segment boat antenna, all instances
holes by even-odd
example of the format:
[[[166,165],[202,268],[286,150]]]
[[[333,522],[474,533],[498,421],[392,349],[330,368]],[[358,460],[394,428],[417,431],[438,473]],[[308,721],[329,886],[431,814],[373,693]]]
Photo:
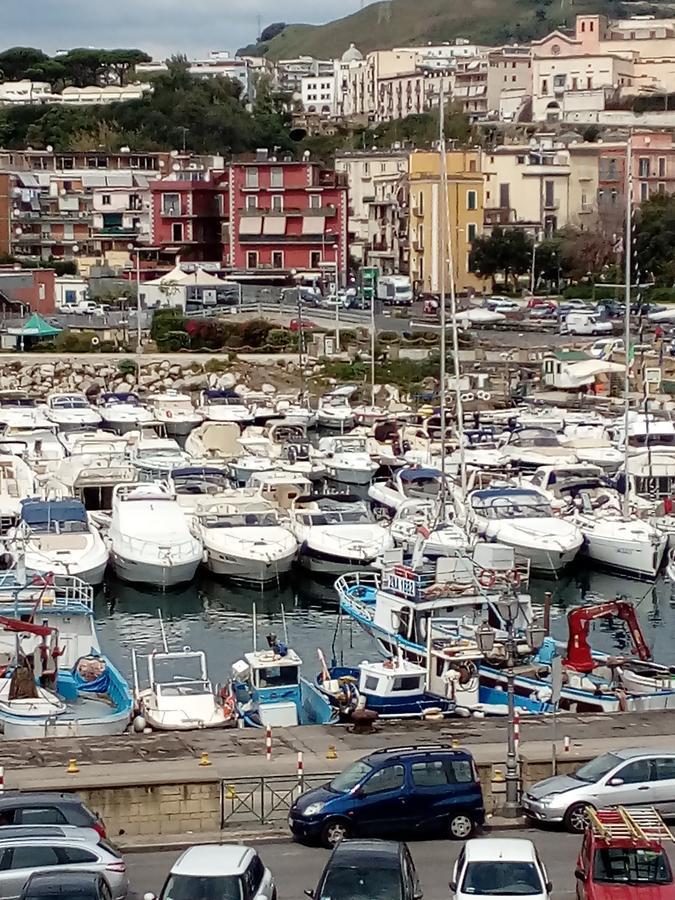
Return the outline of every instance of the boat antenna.
[[[281,604],[280,609],[281,610],[282,624],[284,635],[284,639],[287,646],[289,642],[288,637],[287,620],[286,622],[285,608],[283,604]]]
[[[160,629],[164,651],[165,653],[169,652],[165,628],[162,614],[161,609],[158,608],[157,611],[159,621]]]
[[[625,481],[623,504],[623,516],[628,519],[630,511],[630,491],[628,474],[629,470],[629,449],[628,436],[630,403],[629,399],[630,383],[630,365],[631,361],[630,340],[631,273],[632,267],[632,197],[633,185],[632,162],[632,129],[628,136],[626,152],[625,187],[626,207],[624,245],[625,281],[624,342],[625,363],[624,384],[624,463]]]

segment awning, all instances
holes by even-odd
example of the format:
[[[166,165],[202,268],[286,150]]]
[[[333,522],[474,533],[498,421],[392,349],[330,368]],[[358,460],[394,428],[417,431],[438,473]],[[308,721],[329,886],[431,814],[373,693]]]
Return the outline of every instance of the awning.
[[[324,216],[303,216],[302,233],[304,235],[314,235],[323,234],[325,230],[325,223],[326,221]]]
[[[7,329],[8,333],[19,336],[45,338],[46,337],[52,337],[60,333],[62,329],[53,326],[37,313],[34,313],[27,321],[24,326],[19,328]]]
[[[262,230],[263,221],[262,217],[258,216],[253,217],[249,216],[250,217],[242,217],[240,221],[239,230],[239,235],[260,235]]]
[[[265,235],[281,236],[285,234],[286,226],[286,218],[283,216],[267,216],[264,218],[263,233]]]

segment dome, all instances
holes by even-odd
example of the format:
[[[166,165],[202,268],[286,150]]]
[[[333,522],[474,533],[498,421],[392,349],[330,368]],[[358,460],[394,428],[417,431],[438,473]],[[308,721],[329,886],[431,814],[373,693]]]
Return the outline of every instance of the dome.
[[[351,43],[349,47],[343,54],[341,58],[341,62],[352,62],[359,61],[363,60],[363,56],[361,52],[357,49],[354,43]]]

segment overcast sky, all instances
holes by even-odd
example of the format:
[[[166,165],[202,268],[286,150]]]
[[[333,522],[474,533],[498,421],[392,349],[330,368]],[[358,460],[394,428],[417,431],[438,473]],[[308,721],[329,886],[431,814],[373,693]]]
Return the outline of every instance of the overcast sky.
[[[255,40],[259,15],[263,26],[275,21],[320,23],[351,13],[360,7],[362,0],[233,0],[0,0],[0,45],[4,48],[17,45],[42,47],[48,53],[77,46],[116,47],[138,47],[160,57],[183,51],[193,56],[203,55],[212,49],[234,49]]]

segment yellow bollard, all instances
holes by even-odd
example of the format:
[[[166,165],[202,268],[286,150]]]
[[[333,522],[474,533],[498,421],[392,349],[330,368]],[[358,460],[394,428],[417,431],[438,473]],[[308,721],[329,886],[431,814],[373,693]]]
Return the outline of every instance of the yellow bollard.
[[[226,800],[235,800],[237,796],[235,786],[236,785],[230,784],[227,785]]]
[[[326,759],[333,760],[338,758],[335,746],[333,745],[329,745],[326,755]]]
[[[66,770],[68,774],[75,774],[79,772],[79,768],[77,762],[75,758],[70,758],[68,766]]]
[[[202,752],[200,757],[199,766],[206,767],[212,765],[207,752]]]
[[[459,748],[460,744],[459,740],[457,738],[453,738],[451,744],[452,742],[452,748]]]

